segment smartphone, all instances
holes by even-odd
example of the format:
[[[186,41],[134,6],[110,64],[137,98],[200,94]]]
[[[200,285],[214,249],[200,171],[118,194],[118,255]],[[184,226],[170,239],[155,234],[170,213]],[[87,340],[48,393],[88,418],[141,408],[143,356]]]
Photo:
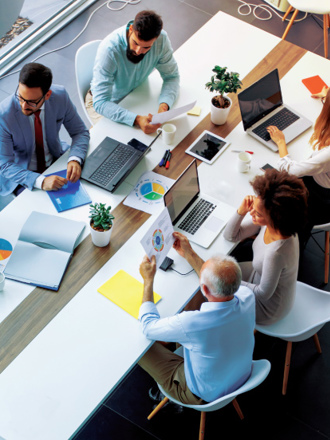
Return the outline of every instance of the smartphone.
[[[261,169],[261,170],[265,171],[267,169],[274,169],[274,167],[267,163],[259,169]]]

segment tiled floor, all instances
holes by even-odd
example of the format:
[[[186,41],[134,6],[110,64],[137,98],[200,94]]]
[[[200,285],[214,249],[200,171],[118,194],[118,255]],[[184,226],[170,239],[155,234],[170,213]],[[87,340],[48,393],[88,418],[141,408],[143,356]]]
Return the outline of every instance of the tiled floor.
[[[270,375],[263,384],[253,391],[239,397],[239,403],[246,418],[241,422],[231,405],[215,413],[208,414],[206,424],[206,439],[230,438],[234,439],[251,437],[255,439],[280,440],[321,440],[330,439],[330,421],[329,417],[330,385],[328,378],[330,359],[330,325],[325,325],[318,335],[324,353],[318,356],[312,340],[294,345],[288,390],[286,397],[281,396],[281,384],[284,364],[285,342],[257,334],[256,339],[255,358],[268,358],[272,365]],[[165,27],[175,50],[214,15],[219,9],[278,36],[282,35],[286,25],[275,14],[270,21],[259,21],[253,15],[239,16],[237,10],[241,3],[235,0],[142,0],[138,6],[129,6],[116,13],[103,7],[96,13],[84,34],[70,47],[39,60],[53,70],[55,82],[65,85],[82,116],[74,77],[74,56],[78,47],[90,40],[100,39],[135,16],[138,10],[152,8],[162,15]],[[164,409],[150,422],[145,419],[153,406],[148,397],[148,390],[153,382],[137,365],[115,392],[105,399],[76,434],[73,440],[101,440],[105,439],[124,440],[161,440],[192,439],[197,438],[199,413],[187,409],[177,415],[171,406]],[[318,18],[308,17],[305,21],[295,24],[289,33],[288,40],[318,54],[323,56],[323,41],[322,24]],[[311,239],[304,253],[300,280],[317,287],[322,287],[324,256]],[[90,13],[102,4],[103,0],[99,1],[41,47],[22,64],[49,50],[69,42],[83,27]],[[18,74],[0,80],[0,101],[16,89]],[[226,36],[219,32],[219,63],[221,60],[221,44],[226,44]],[[323,240],[323,234],[318,237],[319,242]],[[330,292],[330,284],[324,288]],[[254,0],[257,5],[263,0]]]

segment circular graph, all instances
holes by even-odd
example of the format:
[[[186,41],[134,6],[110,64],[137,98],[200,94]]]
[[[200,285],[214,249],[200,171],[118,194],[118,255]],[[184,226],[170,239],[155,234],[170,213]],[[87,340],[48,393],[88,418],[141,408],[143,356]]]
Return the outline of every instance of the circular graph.
[[[8,258],[11,254],[13,249],[12,246],[9,241],[0,238],[0,260],[4,260]]]
[[[152,201],[156,201],[162,198],[165,193],[165,189],[160,183],[154,182],[146,182],[141,185],[140,189],[140,192],[141,196],[148,200]]]
[[[160,229],[156,229],[153,234],[152,239],[152,243],[154,248],[157,252],[161,252],[163,250],[164,246],[164,236],[161,230]]]

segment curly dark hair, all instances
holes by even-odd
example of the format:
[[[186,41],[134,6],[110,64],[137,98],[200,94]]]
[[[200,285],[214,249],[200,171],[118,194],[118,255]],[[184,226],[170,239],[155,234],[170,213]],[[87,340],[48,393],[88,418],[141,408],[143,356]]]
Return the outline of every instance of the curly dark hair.
[[[290,175],[287,171],[279,171],[275,169],[267,169],[263,175],[258,175],[250,182],[256,194],[262,201],[264,207],[268,214],[272,227],[279,231],[284,236],[291,236],[303,230],[307,220],[307,207],[308,191],[305,185],[301,179],[294,175]]]
[[[160,34],[163,27],[163,23],[161,17],[153,11],[149,10],[144,10],[139,12],[136,16],[134,20],[133,27],[134,30],[137,34],[139,39],[145,41],[149,41],[155,38],[158,38]]]

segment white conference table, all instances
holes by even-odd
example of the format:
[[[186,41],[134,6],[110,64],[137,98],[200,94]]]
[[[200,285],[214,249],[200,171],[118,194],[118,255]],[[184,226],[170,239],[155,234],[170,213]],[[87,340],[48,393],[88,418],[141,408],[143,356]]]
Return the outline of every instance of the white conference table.
[[[150,218],[13,361],[0,375],[0,435],[7,440],[68,439],[95,408],[121,381],[151,344],[141,333],[138,322],[97,292],[97,288],[121,268],[140,280],[138,271],[144,252],[139,242],[154,218]],[[174,121],[178,130],[176,143],[180,142],[209,112],[210,94],[203,89],[215,64],[226,65],[232,70],[240,72],[242,78],[279,43],[279,39],[223,13],[218,13],[175,53],[181,75],[181,91],[177,106],[182,105],[197,98],[197,104],[203,108],[201,118],[183,116]],[[265,162],[276,165],[278,156],[244,133],[240,123],[228,136],[231,145],[211,167],[203,163],[198,167],[202,190],[228,203],[232,213],[244,196],[249,193],[249,182]],[[308,52],[285,76],[281,82],[285,101],[314,121],[320,110],[320,102],[312,100],[301,82],[302,78],[318,74],[330,84],[329,61]],[[198,286],[198,277],[193,273],[184,278],[173,272],[157,271],[154,290],[163,297],[158,306],[161,316],[169,316],[179,311],[189,300]],[[14,241],[26,218],[32,210],[55,214],[47,195],[41,191],[25,192],[0,214],[0,227],[4,235]],[[93,200],[109,203],[115,208],[129,192],[142,173],[153,168],[159,161],[166,146],[157,141],[152,150],[113,195],[86,183],[86,188]],[[126,142],[133,136],[148,144],[152,138],[133,128],[120,125],[104,119],[91,132],[91,150],[107,135]],[[159,74],[153,73],[149,81],[126,98],[123,105],[135,108],[142,114],[144,110],[151,111],[149,103],[155,102],[160,88]],[[238,147],[254,151],[250,173],[240,174],[236,168],[236,155],[230,150]],[[23,297],[31,292],[31,287],[8,281],[4,293],[0,298],[0,310],[3,299],[11,304],[7,310],[13,307],[10,296]],[[227,253],[234,247],[220,235],[208,250],[195,246],[196,251],[205,259],[213,252]],[[305,154],[311,130],[292,142],[289,148],[293,157],[300,158]],[[219,49],[217,43],[211,37],[219,27],[236,36]],[[64,214],[69,218],[88,221],[88,207],[82,207]],[[170,255],[175,261],[175,268],[186,273],[191,267],[171,249]],[[51,171],[63,168],[66,161],[62,158],[53,166]],[[258,47],[258,51],[250,52],[250,47]],[[191,73],[192,60],[196,65]],[[238,35],[244,35],[244,40],[240,41]]]

